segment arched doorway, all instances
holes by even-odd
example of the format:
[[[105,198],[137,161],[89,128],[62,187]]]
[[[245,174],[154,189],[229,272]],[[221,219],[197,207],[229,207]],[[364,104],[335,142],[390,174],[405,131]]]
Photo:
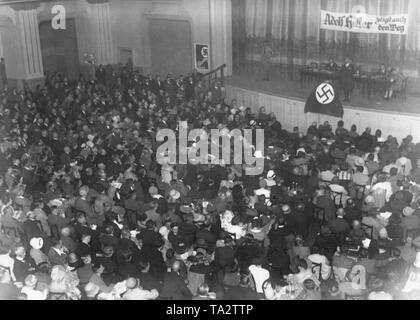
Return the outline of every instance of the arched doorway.
[[[51,26],[51,21],[45,21],[39,24],[39,30],[44,70],[46,72],[59,72],[68,77],[69,79],[74,80],[78,78],[79,74],[79,57],[75,19],[71,18],[66,20],[66,30],[54,30]]]

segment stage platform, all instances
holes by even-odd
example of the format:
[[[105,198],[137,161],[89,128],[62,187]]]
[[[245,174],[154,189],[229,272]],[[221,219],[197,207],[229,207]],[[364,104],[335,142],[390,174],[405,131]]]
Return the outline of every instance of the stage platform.
[[[306,99],[315,85],[301,88],[299,76],[293,81],[273,77],[270,81],[264,81],[257,75],[250,75],[244,74],[228,77],[225,82],[228,100],[237,99],[239,104],[257,111],[259,107],[264,106],[268,112],[273,112],[286,130],[293,130],[293,126],[298,126],[302,132],[314,121],[320,122],[329,121],[335,129],[338,118],[318,114],[304,113],[304,108]],[[378,94],[370,99],[364,98],[359,88],[354,93],[350,104],[344,104],[344,113],[343,120],[347,129],[354,123],[358,128],[358,132],[362,133],[366,127],[370,127],[373,132],[377,129],[381,129],[384,137],[391,134],[400,140],[410,134],[411,134],[416,142],[420,142],[420,97],[406,95],[408,100],[404,101],[398,99],[390,101],[383,100]]]

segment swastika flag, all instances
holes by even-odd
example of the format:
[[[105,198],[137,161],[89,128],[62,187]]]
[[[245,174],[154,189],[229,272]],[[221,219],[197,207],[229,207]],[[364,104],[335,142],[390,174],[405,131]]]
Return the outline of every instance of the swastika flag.
[[[305,113],[315,113],[324,114],[340,118],[342,118],[344,114],[343,108],[339,96],[339,92],[336,88],[333,83],[329,82],[322,82],[314,88],[306,102],[305,109]]]

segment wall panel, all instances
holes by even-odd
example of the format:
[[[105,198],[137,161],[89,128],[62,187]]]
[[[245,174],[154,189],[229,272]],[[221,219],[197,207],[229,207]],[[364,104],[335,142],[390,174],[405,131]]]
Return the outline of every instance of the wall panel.
[[[329,116],[316,114],[304,113],[305,102],[302,100],[295,100],[266,94],[240,88],[235,86],[227,85],[226,88],[228,100],[236,99],[239,106],[251,107],[254,112],[258,111],[261,106],[265,106],[268,112],[273,112],[286,130],[293,130],[293,126],[298,126],[301,131],[306,131],[307,127],[314,121],[320,122],[329,121],[334,128],[340,119]],[[343,120],[347,129],[354,123],[358,128],[359,133],[364,131],[366,127],[370,127],[373,132],[377,129],[382,129],[382,136],[392,135],[398,138],[399,142],[408,135],[411,134],[416,142],[420,142],[420,116],[408,114],[385,112],[387,111],[368,110],[353,108],[345,108]]]

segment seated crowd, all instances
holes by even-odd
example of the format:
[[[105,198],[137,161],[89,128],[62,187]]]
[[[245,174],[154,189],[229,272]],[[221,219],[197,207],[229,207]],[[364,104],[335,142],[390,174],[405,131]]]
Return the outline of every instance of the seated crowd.
[[[173,80],[170,75],[163,81],[123,67],[115,69],[101,67],[94,78],[80,78],[72,83],[59,74],[48,75],[44,87],[28,90],[7,89],[2,93],[0,108],[0,209],[0,299],[49,300],[135,300],[158,299],[228,300],[419,299],[420,247],[420,144],[415,145],[410,135],[399,143],[393,136],[384,138],[379,130],[373,135],[368,127],[360,136],[355,125],[348,131],[340,120],[335,131],[328,122],[320,125],[314,123],[303,133],[297,127],[291,132],[285,131],[275,117],[262,108],[255,114],[235,101],[227,103],[223,85],[215,80],[208,88],[194,76]],[[245,175],[246,165],[229,164],[224,161],[210,165],[176,164],[159,164],[156,159],[156,132],[166,127],[177,131],[179,121],[187,121],[189,128],[220,129],[265,129],[265,144],[264,161],[264,172],[258,176]]]

